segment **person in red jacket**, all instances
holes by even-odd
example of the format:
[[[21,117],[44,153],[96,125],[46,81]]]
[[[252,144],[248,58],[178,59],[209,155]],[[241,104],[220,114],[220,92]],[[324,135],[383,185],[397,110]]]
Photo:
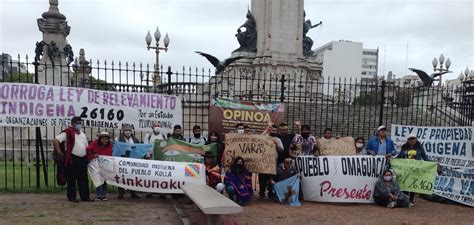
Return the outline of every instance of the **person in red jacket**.
[[[94,141],[90,143],[86,150],[87,152],[87,159],[90,161],[96,158],[100,155],[111,156],[112,154],[112,142],[110,141],[111,135],[107,132],[102,132],[97,135],[97,140]],[[105,182],[104,183],[104,184],[96,188],[96,194],[97,196],[96,201],[107,201],[106,195],[107,191],[107,186]]]

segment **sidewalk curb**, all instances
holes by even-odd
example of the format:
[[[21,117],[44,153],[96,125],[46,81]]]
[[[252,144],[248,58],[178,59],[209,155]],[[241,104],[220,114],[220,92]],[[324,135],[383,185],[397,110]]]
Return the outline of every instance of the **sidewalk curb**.
[[[174,208],[180,218],[183,225],[191,225],[191,223],[189,219],[187,218],[183,211],[183,210],[178,207],[178,204],[176,200],[173,200],[173,202]]]

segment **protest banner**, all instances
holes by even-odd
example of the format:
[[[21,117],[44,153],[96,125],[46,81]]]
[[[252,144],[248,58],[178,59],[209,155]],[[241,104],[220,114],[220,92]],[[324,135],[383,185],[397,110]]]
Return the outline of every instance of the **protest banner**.
[[[114,156],[121,157],[132,158],[141,159],[145,157],[152,147],[152,145],[150,144],[134,144],[123,142],[122,142],[117,141],[113,142],[113,151],[112,155]]]
[[[184,193],[180,188],[188,183],[206,184],[205,166],[203,164],[195,163],[169,162],[150,160],[136,159],[108,156],[101,156],[91,161],[88,166],[88,171],[92,181],[96,188],[105,182],[108,184],[130,190],[154,193]]]
[[[306,201],[329,202],[362,203],[373,203],[373,193],[376,182],[380,179],[384,169],[386,160],[384,156],[322,156],[318,157],[312,156],[298,156],[296,159],[296,165],[301,177],[301,183],[303,196]]]
[[[275,183],[273,187],[277,197],[280,203],[287,204],[291,206],[300,206],[301,204],[299,201],[300,180],[298,176],[296,175],[294,176],[289,178]]]
[[[227,133],[235,131],[235,126],[240,123],[249,126],[251,131],[258,134],[262,133],[268,126],[268,122],[270,121],[276,124],[280,124],[283,120],[284,116],[284,103],[259,103],[244,101],[237,101],[215,98],[211,100],[209,112],[209,118],[213,118],[209,120],[209,130],[218,132],[219,133]]]
[[[272,138],[272,137],[264,135],[255,135],[239,134],[230,133],[226,134],[226,143],[223,162],[223,166],[230,166],[236,156],[241,156],[245,161],[245,165],[250,172],[269,174],[276,174],[276,156],[277,158],[276,146]]]
[[[173,126],[182,123],[182,115],[181,99],[177,96],[138,92],[115,92],[81,88],[22,83],[0,83],[0,126],[29,127],[66,127],[70,125],[70,119],[74,116],[80,116],[83,120],[83,127],[107,128],[118,129],[124,124],[130,124],[134,130],[150,130],[152,123],[159,123],[163,133],[171,133]]]
[[[434,183],[437,170],[437,163],[418,160],[408,159],[395,159],[390,160],[391,168],[393,169],[396,176],[396,180],[400,187],[401,191],[406,191],[418,193],[432,195],[434,188]]]
[[[176,139],[171,138],[166,140],[155,140],[154,148],[154,152],[153,156],[155,160],[169,161],[182,162],[195,162],[199,163],[203,162],[205,152],[210,151],[212,152],[213,156],[217,157],[217,148],[216,144],[206,145],[197,145]]]
[[[438,162],[441,170],[441,174],[437,175],[434,182],[434,194],[469,206],[474,207],[474,161],[473,157],[474,151],[474,142],[473,135],[474,127],[444,127],[414,126],[391,124],[391,137],[394,141],[398,149],[406,142],[408,134],[415,133],[418,139],[424,148],[428,157],[431,161]]]
[[[320,151],[320,155],[334,156],[339,155],[339,156],[348,155],[356,155],[355,145],[354,138],[352,137],[341,137],[343,138],[334,139],[330,139],[320,138],[319,141],[321,150]]]

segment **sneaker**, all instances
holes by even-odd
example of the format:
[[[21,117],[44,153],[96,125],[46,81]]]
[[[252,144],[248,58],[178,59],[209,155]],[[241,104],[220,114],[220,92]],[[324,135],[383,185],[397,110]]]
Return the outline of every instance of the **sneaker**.
[[[386,206],[389,208],[395,208],[396,206],[396,202],[391,202]]]
[[[410,208],[414,207],[414,203],[410,203],[409,206]]]
[[[104,201],[108,201],[108,199],[104,197],[100,200]]]
[[[94,200],[96,201],[102,201],[102,197],[99,197]]]

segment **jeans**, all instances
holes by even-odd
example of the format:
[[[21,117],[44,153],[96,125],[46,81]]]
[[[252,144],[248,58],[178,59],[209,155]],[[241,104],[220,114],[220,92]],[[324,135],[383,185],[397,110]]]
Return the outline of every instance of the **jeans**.
[[[236,199],[234,200],[234,199],[236,196],[235,191],[233,187],[229,185],[229,186],[226,187],[226,191],[230,199],[234,201],[236,201]]]
[[[106,198],[107,190],[107,185],[105,182],[104,184],[96,188],[96,194],[97,198]]]

